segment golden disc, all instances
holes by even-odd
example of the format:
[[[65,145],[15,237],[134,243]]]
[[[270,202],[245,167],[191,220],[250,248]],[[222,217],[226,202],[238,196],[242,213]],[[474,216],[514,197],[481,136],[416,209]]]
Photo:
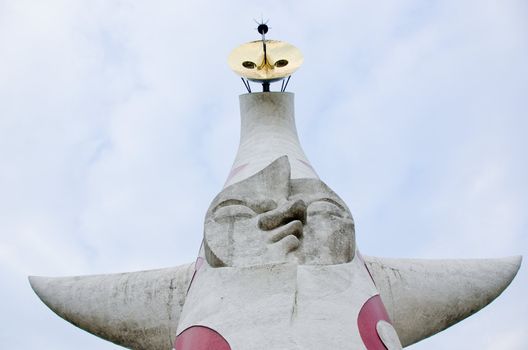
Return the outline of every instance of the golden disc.
[[[303,57],[301,51],[294,46],[285,42],[274,40],[265,40],[266,48],[266,60],[264,56],[264,49],[262,40],[258,40],[244,44],[234,49],[229,56],[228,61],[229,66],[235,73],[252,81],[272,81],[282,79],[290,75],[300,67],[303,62]]]

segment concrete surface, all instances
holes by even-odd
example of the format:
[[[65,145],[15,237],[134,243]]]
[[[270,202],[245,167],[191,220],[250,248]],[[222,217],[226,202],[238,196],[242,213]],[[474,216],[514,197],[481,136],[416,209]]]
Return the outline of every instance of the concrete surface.
[[[319,178],[310,164],[300,144],[296,129],[294,109],[294,94],[287,92],[267,92],[265,93],[251,93],[240,95],[240,108],[241,124],[240,143],[232,169],[226,182],[225,187],[242,180],[254,174],[263,169],[279,157],[286,155],[290,160],[292,178]]]
[[[521,263],[521,257],[480,260],[428,260],[361,258],[355,243],[354,221],[346,205],[315,173],[300,146],[294,119],[293,94],[272,92],[241,95],[241,140],[233,166],[224,188],[213,201],[207,212],[204,227],[204,239],[197,263],[167,269],[106,275],[58,278],[30,277],[31,286],[46,305],[69,322],[102,338],[132,349],[172,349],[176,335],[193,326],[208,326],[228,341],[232,350],[357,349],[380,349],[398,349],[435,334],[479,310],[500,294],[513,279]]]

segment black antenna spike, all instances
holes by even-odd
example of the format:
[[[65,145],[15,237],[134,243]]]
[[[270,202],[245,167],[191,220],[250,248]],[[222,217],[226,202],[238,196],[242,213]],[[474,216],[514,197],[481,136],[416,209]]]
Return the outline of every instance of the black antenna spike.
[[[287,79],[285,84],[284,85],[282,89],[281,87],[281,92],[284,92],[286,89],[291,77],[291,75],[289,75]]]
[[[251,94],[251,88],[249,84],[249,81],[246,81],[242,76],[241,79],[249,94],[250,92]]]

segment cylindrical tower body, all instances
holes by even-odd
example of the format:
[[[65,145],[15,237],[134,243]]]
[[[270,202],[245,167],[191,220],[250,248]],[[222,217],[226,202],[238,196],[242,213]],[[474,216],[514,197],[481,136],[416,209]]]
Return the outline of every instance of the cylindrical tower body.
[[[300,144],[296,129],[294,109],[294,94],[286,92],[264,92],[262,93],[251,93],[240,95],[241,131],[239,148],[232,168],[226,182],[225,187],[243,180],[263,169],[281,156],[288,156],[291,167],[291,178],[319,178],[305,156]]]

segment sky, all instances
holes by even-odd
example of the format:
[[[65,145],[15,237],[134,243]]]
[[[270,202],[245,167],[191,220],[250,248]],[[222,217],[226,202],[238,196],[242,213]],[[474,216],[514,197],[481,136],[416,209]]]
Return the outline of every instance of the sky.
[[[355,217],[357,245],[364,255],[427,258],[488,258],[528,254],[528,95],[528,3],[524,1],[320,1],[118,1],[114,0],[60,1],[0,0],[0,321],[0,349],[119,349],[63,321],[40,302],[27,283],[27,275],[59,276],[122,272],[180,265],[194,260],[201,240],[205,210],[224,184],[236,153],[240,128],[238,95],[246,92],[241,81],[227,66],[227,56],[234,47],[258,38],[254,19],[269,19],[269,38],[291,42],[303,52],[305,61],[287,86],[295,95],[297,129],[304,151],[321,178],[345,200]],[[528,349],[528,274],[524,265],[508,289],[494,302],[474,316],[408,349],[498,349],[515,350]]]

